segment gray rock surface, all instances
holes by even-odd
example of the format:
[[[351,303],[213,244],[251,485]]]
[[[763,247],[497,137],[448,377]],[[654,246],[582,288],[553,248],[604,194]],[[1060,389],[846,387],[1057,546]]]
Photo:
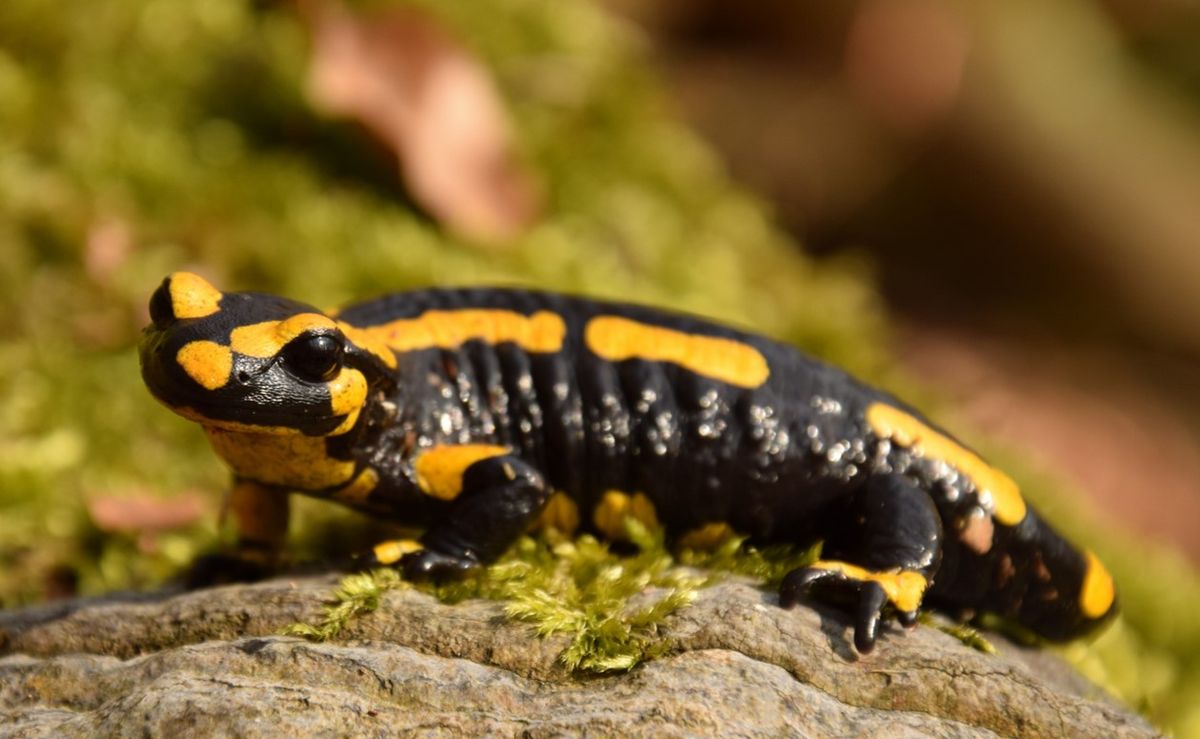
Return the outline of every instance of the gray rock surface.
[[[318,576],[176,594],[87,599],[0,614],[0,736],[176,736],[180,735],[323,736],[414,734],[720,736],[1154,736],[1146,722],[1115,704],[1051,655],[1000,642],[1001,657],[976,652],[934,629],[888,630],[871,656],[860,658],[851,651],[849,623],[833,610],[778,609],[772,596],[736,579],[703,591],[694,605],[669,618],[667,625],[676,650],[627,674],[604,677],[571,675],[555,661],[566,641],[537,639],[526,625],[506,621],[498,604],[481,600],[449,606],[416,591],[389,591],[379,611],[353,621],[336,643],[318,644],[275,635],[290,622],[315,620],[337,579]]]

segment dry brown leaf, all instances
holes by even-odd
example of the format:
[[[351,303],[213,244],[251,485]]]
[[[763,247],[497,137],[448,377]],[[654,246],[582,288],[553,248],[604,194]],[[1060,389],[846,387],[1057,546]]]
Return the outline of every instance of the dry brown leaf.
[[[327,114],[350,118],[360,123],[397,155],[405,183],[416,201],[453,231],[472,238],[491,241],[513,238],[531,223],[540,209],[540,195],[532,176],[515,158],[508,118],[494,84],[484,67],[430,18],[410,9],[391,9],[363,15],[353,14],[339,3],[326,0],[299,3],[311,31],[313,46],[307,88],[312,105]]]
[[[919,133],[933,125],[952,109],[961,93],[971,39],[966,20],[952,7],[936,0],[868,0],[859,6],[847,40],[845,66],[849,85],[861,102],[884,123],[899,132]]]
[[[95,283],[106,286],[110,285],[113,277],[126,262],[133,251],[133,233],[129,224],[123,219],[110,215],[96,219],[89,225],[84,244],[83,259],[86,272]]]
[[[198,494],[186,494],[167,499],[154,497],[147,494],[95,497],[88,501],[87,508],[90,517],[96,527],[103,531],[125,533],[162,531],[181,528],[194,524],[206,515],[205,498]]]

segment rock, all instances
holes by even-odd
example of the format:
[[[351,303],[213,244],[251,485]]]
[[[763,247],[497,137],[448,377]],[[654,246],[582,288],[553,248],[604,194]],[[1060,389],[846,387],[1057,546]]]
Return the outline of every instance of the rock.
[[[889,629],[871,655],[859,658],[850,648],[850,624],[837,610],[778,609],[774,597],[738,579],[702,591],[694,604],[666,620],[674,651],[625,674],[603,677],[572,675],[555,661],[566,640],[536,638],[527,625],[506,621],[498,604],[481,600],[447,606],[418,591],[388,591],[379,610],[350,622],[337,643],[313,643],[276,634],[289,623],[316,619],[337,578],[314,577],[217,588],[203,591],[81,600],[0,614],[0,736],[386,735],[412,733],[556,736],[565,734],[775,736],[1154,736],[1145,720],[1120,708],[1050,655],[999,641],[1001,657],[976,652],[933,628]]]

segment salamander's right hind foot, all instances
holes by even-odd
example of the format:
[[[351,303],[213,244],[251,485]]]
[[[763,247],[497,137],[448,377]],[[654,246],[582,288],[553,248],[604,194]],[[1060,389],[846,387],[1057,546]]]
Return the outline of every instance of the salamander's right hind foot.
[[[779,593],[781,606],[791,608],[804,597],[812,597],[820,601],[852,606],[854,610],[854,644],[859,653],[866,654],[873,650],[879,631],[880,622],[887,613],[896,613],[902,624],[909,625],[915,621],[927,582],[920,573],[909,570],[890,572],[872,572],[848,563],[833,561],[818,561],[812,565],[794,570],[784,578]]]

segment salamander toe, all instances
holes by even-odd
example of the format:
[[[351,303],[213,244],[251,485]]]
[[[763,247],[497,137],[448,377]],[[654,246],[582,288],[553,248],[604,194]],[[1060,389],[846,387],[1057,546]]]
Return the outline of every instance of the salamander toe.
[[[810,566],[796,569],[784,577],[779,593],[781,606],[791,608],[803,597],[811,597],[821,601],[853,609],[855,630],[854,643],[858,653],[866,654],[873,650],[878,636],[880,623],[886,615],[894,613],[900,623],[908,627],[916,622],[919,608],[897,606],[897,601],[905,605],[912,600],[911,594],[903,592],[898,586],[903,575],[895,573],[874,573],[841,563],[817,562]]]

